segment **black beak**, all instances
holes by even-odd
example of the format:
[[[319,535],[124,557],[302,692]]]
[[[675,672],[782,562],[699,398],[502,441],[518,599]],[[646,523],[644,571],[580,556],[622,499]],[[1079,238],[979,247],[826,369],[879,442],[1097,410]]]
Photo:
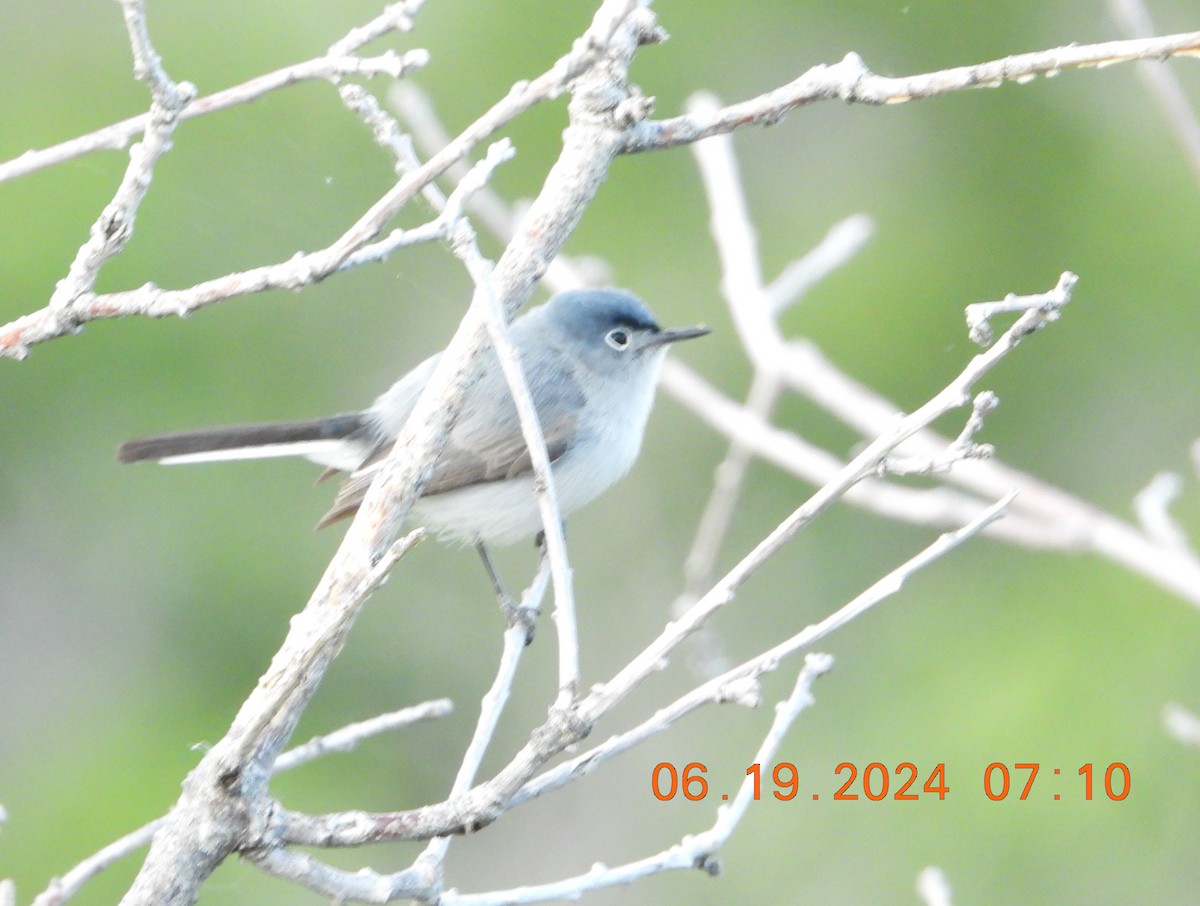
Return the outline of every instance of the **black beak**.
[[[712,330],[703,326],[674,329],[665,329],[646,337],[641,344],[643,349],[672,343],[680,341],[699,337],[709,334]]]

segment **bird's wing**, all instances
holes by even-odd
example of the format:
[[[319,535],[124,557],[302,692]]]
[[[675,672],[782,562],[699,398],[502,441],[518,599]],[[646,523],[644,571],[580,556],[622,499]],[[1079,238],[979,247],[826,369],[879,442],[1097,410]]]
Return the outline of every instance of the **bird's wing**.
[[[532,470],[532,463],[513,401],[493,355],[479,380],[472,386],[463,408],[473,415],[462,414],[435,466],[423,495],[430,496],[474,485],[513,478]],[[523,364],[552,464],[568,450],[578,431],[578,414],[585,398],[575,376],[547,354],[523,356]],[[342,484],[333,503],[318,528],[351,515],[359,508],[368,488],[393,445],[394,436],[380,443],[354,473]]]

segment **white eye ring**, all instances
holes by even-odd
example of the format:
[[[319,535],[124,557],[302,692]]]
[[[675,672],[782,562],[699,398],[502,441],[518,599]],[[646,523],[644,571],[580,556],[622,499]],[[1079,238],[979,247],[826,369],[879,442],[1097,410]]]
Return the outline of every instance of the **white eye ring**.
[[[606,343],[615,350],[619,351],[623,351],[630,345],[631,339],[631,334],[626,328],[614,328],[607,333],[604,338]]]

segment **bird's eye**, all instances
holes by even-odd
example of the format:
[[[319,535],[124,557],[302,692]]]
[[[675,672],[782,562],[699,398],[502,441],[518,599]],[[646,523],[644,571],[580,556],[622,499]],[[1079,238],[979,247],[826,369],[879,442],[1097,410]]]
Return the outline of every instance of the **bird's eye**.
[[[605,335],[605,342],[612,348],[619,351],[626,349],[629,345],[631,339],[629,331],[623,328],[614,328]]]

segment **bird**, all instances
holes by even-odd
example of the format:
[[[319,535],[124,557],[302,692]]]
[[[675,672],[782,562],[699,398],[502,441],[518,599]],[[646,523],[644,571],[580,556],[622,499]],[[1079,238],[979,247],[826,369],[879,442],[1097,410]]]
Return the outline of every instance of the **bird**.
[[[638,457],[665,353],[671,344],[709,334],[707,326],[664,330],[644,302],[631,292],[612,287],[563,291],[513,321],[509,333],[520,360],[543,433],[562,518],[593,500],[626,474]],[[498,591],[502,592],[487,555],[486,545],[506,545],[540,533],[542,521],[536,498],[534,471],[513,400],[494,350],[489,346],[430,479],[412,510],[412,519],[445,540],[478,546]],[[364,410],[305,420],[221,426],[144,437],[121,444],[117,459],[124,464],[149,460],[169,465],[301,455],[327,468],[323,476],[348,473],[318,529],[354,515],[440,359],[437,353],[410,370]]]

